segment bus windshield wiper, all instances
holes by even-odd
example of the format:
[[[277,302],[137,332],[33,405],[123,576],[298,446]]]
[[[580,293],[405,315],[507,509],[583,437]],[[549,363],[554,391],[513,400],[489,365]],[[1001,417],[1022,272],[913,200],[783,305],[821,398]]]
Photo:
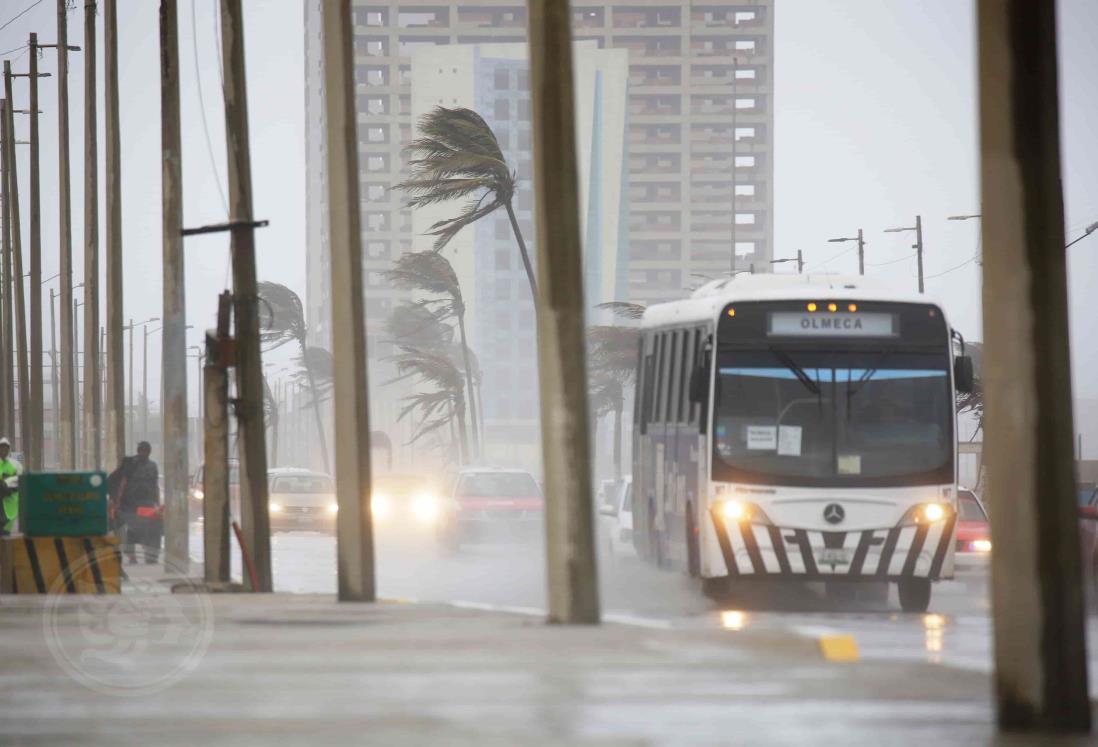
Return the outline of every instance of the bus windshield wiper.
[[[804,370],[792,358],[788,353],[770,346],[769,350],[773,354],[793,373],[806,389],[813,394],[819,396],[821,393],[818,383],[811,379]]]

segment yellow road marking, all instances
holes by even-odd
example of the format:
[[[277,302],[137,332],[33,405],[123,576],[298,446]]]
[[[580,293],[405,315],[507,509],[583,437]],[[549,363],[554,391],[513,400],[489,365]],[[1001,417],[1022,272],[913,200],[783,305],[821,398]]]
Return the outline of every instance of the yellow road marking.
[[[825,635],[818,638],[821,652],[827,661],[840,662],[855,662],[859,660],[859,651],[855,638],[851,635]]]

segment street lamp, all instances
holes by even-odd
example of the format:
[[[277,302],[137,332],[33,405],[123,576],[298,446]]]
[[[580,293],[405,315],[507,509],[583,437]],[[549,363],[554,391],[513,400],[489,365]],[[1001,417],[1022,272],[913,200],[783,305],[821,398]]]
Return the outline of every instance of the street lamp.
[[[896,233],[910,231],[916,232],[916,241],[912,246],[916,251],[917,255],[918,277],[918,289],[919,293],[924,293],[923,250],[923,244],[921,220],[921,216],[917,215],[914,227],[901,227],[885,229],[885,233]]]
[[[148,319],[140,322],[136,322],[131,318],[129,325],[123,327],[123,331],[128,330],[130,334],[129,343],[129,419],[129,435],[131,438],[135,436],[135,413],[134,390],[134,329],[139,326],[143,328],[147,325],[154,322],[160,321],[160,317],[152,317]]]
[[[797,273],[802,275],[804,265],[802,251],[798,249],[796,258],[783,258],[770,260],[770,264],[774,265],[789,262],[797,262]]]
[[[1096,231],[1098,231],[1098,222],[1094,222],[1086,227],[1083,234],[1070,242],[1064,247],[1066,249],[1090,235]]]
[[[962,221],[981,218],[983,216],[980,214],[967,214],[965,215],[960,215],[948,216],[946,220],[955,221]]]
[[[858,255],[859,275],[864,275],[864,248],[866,243],[864,239],[863,230],[859,228],[856,237],[841,237],[828,239],[828,243],[840,243],[854,241],[858,243]]]

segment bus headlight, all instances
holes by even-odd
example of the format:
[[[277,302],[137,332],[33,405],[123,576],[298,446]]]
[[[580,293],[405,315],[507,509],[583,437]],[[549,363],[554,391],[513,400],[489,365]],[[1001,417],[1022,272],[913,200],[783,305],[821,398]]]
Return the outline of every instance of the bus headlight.
[[[202,501],[204,498],[204,493],[202,489],[195,488],[197,489],[192,490],[192,496],[195,500]]]
[[[269,513],[273,514],[277,514],[282,512],[283,508],[280,504],[271,502],[269,505]]]
[[[746,520],[750,518],[750,512],[747,504],[736,500],[725,500],[720,504],[719,509],[720,513],[725,520],[736,522]]]
[[[327,507],[327,511],[329,515],[336,515],[338,512],[338,502],[331,502]]]
[[[949,516],[953,510],[949,504],[937,502],[928,502],[919,504],[910,508],[899,523],[903,525],[918,524],[928,524],[938,522],[943,520]]]
[[[990,540],[986,539],[978,539],[971,542],[971,547],[974,552],[981,553],[990,553],[992,548],[992,544]]]

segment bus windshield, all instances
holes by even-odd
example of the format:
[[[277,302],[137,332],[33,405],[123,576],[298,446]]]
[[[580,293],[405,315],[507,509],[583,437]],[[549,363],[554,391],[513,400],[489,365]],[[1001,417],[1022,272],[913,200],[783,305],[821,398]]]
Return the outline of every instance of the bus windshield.
[[[946,353],[857,350],[789,350],[774,345],[765,350],[720,353],[714,404],[714,479],[750,483],[814,486],[871,486],[942,483],[952,480],[952,427],[953,409]]]

